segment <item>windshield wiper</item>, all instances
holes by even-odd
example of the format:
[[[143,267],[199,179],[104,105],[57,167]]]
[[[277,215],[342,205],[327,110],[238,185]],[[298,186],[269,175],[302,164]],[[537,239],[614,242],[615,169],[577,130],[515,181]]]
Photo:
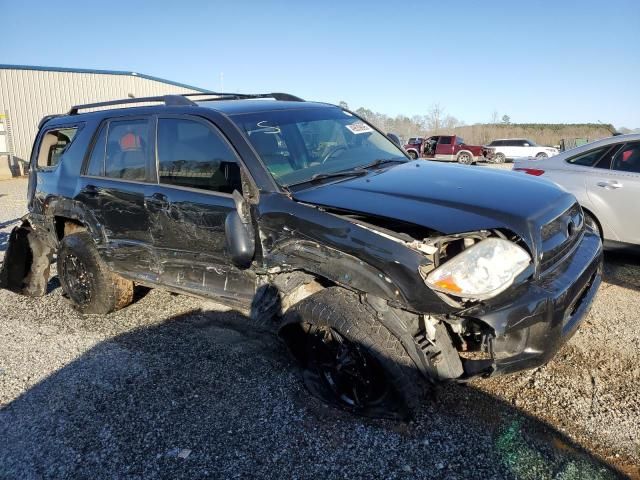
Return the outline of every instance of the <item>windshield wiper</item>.
[[[376,167],[385,163],[405,163],[409,160],[399,157],[393,157],[395,158],[382,159],[378,159],[369,164],[357,167],[359,169],[364,169]]]
[[[296,186],[307,183],[313,183],[313,182],[325,179],[334,178],[354,176],[363,176],[368,173],[367,169],[375,167],[389,162],[398,163],[404,163],[408,161],[398,157],[399,158],[381,159],[375,160],[375,161],[365,165],[355,167],[351,169],[325,173],[317,173],[311,176],[308,180],[288,185],[288,187]]]
[[[356,167],[358,168],[327,173],[319,173],[312,175],[308,181],[315,181],[329,178],[333,178],[349,176],[362,176],[367,174],[366,170],[362,167]]]

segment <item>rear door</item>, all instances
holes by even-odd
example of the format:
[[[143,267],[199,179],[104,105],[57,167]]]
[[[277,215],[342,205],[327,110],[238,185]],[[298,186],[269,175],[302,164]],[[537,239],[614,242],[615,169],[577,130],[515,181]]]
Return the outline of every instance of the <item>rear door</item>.
[[[220,130],[212,123],[199,117],[184,115],[161,115],[156,118],[156,167],[158,175],[158,183],[146,197],[146,205],[151,220],[153,243],[160,260],[162,282],[180,289],[225,298],[227,303],[248,304],[255,293],[255,278],[250,271],[238,269],[232,265],[226,246],[225,223],[227,215],[236,209],[232,194],[235,189],[242,193],[239,157]]]
[[[598,211],[598,215],[611,226],[615,234],[614,239],[625,243],[640,244],[640,222],[638,216],[640,197],[640,142],[631,142],[625,144],[612,155],[603,159],[607,164],[598,166],[605,168],[593,168],[586,180],[587,191],[591,202]]]
[[[154,271],[156,266],[151,241],[150,223],[145,206],[145,197],[152,189],[152,174],[153,142],[150,142],[151,134],[151,118],[143,116],[129,116],[109,119],[103,122],[93,140],[89,155],[85,162],[76,199],[83,204],[92,219],[91,223],[98,226],[102,238],[99,247],[104,259],[119,273],[138,278],[155,278]]]
[[[503,150],[507,158],[512,159],[517,157],[522,156],[523,149],[521,147],[521,143],[516,140],[505,140]]]

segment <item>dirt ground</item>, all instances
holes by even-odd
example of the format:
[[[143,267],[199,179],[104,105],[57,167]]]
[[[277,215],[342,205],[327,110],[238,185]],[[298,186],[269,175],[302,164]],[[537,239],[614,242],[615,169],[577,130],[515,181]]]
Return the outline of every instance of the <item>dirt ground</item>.
[[[570,342],[544,367],[514,375],[437,388],[411,424],[355,417],[321,404],[302,387],[296,367],[270,330],[253,325],[245,316],[206,301],[156,290],[136,292],[138,299],[132,306],[108,316],[83,316],[74,311],[63,296],[54,270],[47,297],[29,298],[0,290],[0,478],[320,478],[477,478],[558,479],[640,477],[640,258],[607,254],[604,281],[590,313]],[[0,181],[0,259],[5,249],[10,229],[25,211],[25,180]]]

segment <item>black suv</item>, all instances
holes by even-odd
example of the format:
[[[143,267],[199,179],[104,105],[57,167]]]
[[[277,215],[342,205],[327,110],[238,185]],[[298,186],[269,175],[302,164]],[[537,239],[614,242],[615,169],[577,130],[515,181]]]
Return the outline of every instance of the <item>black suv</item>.
[[[105,315],[132,302],[134,284],[211,297],[249,313],[249,318],[272,324],[304,369],[306,385],[324,399],[355,412],[410,411],[418,405],[429,381],[460,381],[542,365],[576,329],[589,307],[601,280],[601,243],[598,234],[585,225],[581,209],[573,196],[539,179],[486,169],[412,161],[396,143],[354,113],[329,104],[307,102],[287,94],[242,95],[210,93],[196,103],[191,96],[167,96],[76,106],[67,114],[43,119],[33,148],[28,196],[29,214],[13,232],[0,276],[0,286],[25,294],[44,296],[54,255],[63,290],[80,312]],[[133,102],[157,102],[161,105],[107,108]]]

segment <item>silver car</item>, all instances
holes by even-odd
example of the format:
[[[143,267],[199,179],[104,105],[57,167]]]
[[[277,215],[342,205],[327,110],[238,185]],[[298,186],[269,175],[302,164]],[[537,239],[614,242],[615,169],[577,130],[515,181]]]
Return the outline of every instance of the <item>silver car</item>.
[[[640,134],[630,134],[611,137],[581,146],[547,159],[523,158],[514,160],[514,170],[519,171],[551,181],[575,195],[585,212],[585,221],[600,232],[606,247],[611,248],[640,246]]]

